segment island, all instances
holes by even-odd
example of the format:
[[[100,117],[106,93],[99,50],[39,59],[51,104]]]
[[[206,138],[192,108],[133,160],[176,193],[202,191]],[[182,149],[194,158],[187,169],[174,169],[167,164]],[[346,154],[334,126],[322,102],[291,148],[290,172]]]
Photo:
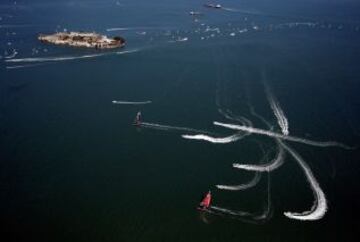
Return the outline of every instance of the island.
[[[57,45],[64,45],[76,47],[82,47],[100,49],[108,49],[119,48],[125,46],[125,39],[121,37],[108,38],[107,36],[91,32],[58,32],[58,33],[46,35],[41,33],[38,37],[39,40],[44,43],[49,43]]]

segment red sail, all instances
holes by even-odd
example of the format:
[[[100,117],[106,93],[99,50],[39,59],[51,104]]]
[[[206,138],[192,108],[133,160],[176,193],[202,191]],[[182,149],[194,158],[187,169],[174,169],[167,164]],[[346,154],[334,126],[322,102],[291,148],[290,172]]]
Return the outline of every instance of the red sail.
[[[200,206],[206,208],[208,208],[210,206],[211,202],[211,193],[209,193],[211,192],[207,193],[203,200],[200,202]]]

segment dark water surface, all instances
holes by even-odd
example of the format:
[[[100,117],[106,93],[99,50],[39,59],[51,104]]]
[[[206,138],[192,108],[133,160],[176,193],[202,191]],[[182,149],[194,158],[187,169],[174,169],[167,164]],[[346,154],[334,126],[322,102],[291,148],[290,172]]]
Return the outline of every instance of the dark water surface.
[[[336,141],[355,147],[359,146],[360,98],[360,5],[355,1],[220,1],[224,8],[219,10],[204,8],[201,1],[169,1],[75,0],[39,1],[1,1],[0,8],[0,215],[3,230],[11,241],[280,241],[355,241],[359,212],[359,150],[336,147],[323,147],[287,142],[304,160],[326,196],[328,210],[322,218],[314,221],[302,221],[285,217],[284,212],[300,212],[312,210],[314,195],[304,171],[287,151],[284,164],[274,171],[257,173],[233,168],[233,162],[254,164],[270,162],[276,155],[277,147],[274,138],[253,134],[228,144],[215,144],[203,141],[182,139],[181,135],[208,132],[217,137],[229,136],[236,131],[213,125],[213,121],[235,124],[245,124],[267,130],[268,126],[253,111],[262,116],[277,133],[282,133],[267,97],[266,86],[281,108],[289,125],[290,135],[316,141]],[[65,30],[96,31],[110,36],[121,35],[127,40],[127,46],[121,50],[101,51],[67,48],[41,44],[36,39],[38,34]],[[213,194],[213,205],[242,213],[234,214],[213,211],[201,213],[195,209],[202,194],[211,188]],[[215,185],[244,184],[259,181],[253,187],[239,191],[218,190]],[[130,124],[140,109],[149,127],[136,128]],[[113,104],[113,100],[140,102],[150,100],[151,104],[141,106]],[[204,15],[190,16],[189,11],[200,11]]]

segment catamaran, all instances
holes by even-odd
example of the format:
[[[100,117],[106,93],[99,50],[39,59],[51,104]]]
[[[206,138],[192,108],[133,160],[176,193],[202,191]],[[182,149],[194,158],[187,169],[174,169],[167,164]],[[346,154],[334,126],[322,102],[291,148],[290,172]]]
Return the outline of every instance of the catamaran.
[[[136,116],[134,121],[133,125],[140,126],[141,124],[141,111],[139,111]]]

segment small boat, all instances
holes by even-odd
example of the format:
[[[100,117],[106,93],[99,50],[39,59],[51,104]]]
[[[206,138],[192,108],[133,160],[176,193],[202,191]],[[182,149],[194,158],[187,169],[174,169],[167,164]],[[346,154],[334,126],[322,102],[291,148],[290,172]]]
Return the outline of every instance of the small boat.
[[[219,4],[214,4],[208,3],[210,4],[204,4],[204,6],[210,8],[220,9],[223,7]]]
[[[200,12],[194,11],[190,11],[189,14],[195,16],[202,15],[202,13]]]
[[[141,124],[141,112],[139,111],[136,116],[134,121],[133,125],[138,126],[142,125]]]
[[[209,208],[211,204],[212,194],[211,196],[211,191],[208,191],[208,192],[202,199],[198,207],[196,208],[199,210],[203,211]]]

